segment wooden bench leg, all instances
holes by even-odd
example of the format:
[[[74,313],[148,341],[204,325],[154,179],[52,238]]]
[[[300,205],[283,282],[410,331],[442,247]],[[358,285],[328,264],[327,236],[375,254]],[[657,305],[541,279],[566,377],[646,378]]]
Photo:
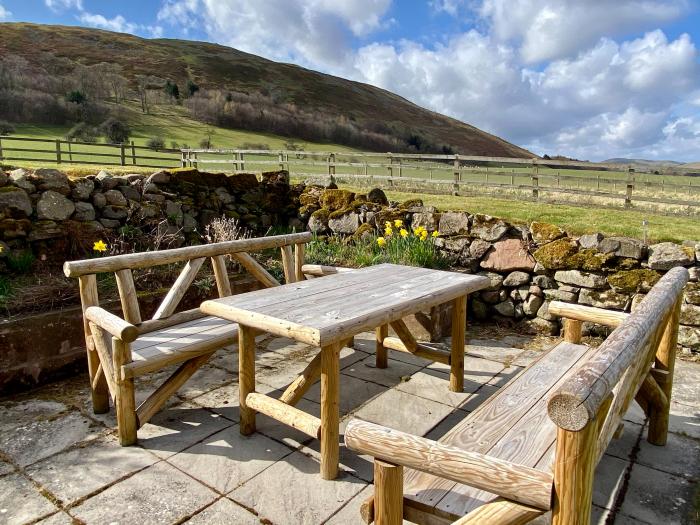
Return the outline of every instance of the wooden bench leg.
[[[321,349],[322,360],[321,381],[321,478],[331,480],[337,477],[339,458],[339,391],[340,371],[339,364],[340,344],[333,344]]]
[[[383,344],[384,339],[388,336],[388,325],[380,325],[376,330],[376,367],[382,369],[387,368],[388,364],[388,353],[386,349]]]
[[[456,392],[462,392],[464,384],[464,350],[466,326],[466,319],[467,297],[466,295],[453,300],[451,324],[451,336],[452,340],[451,345],[450,376],[450,390]]]
[[[116,400],[115,402],[116,406],[119,441],[121,446],[129,446],[135,444],[137,440],[137,422],[135,400],[134,383],[133,378],[123,378],[122,373],[122,366],[127,363],[131,362],[131,353],[129,345],[116,338],[112,338],[114,373],[117,387]]]
[[[666,406],[660,409],[652,407],[650,402],[649,426],[647,439],[649,443],[661,446],[666,445],[668,429],[670,405],[675,365],[675,357],[677,342],[679,318],[682,298],[676,303],[667,323],[660,343],[656,353],[655,368],[666,372],[664,380],[659,385],[666,397]]]
[[[591,513],[593,485],[593,479],[597,457],[597,435],[598,426],[594,420],[580,431],[574,432],[559,428],[557,432],[554,473],[554,488],[555,494],[552,512],[552,525],[589,525]]]
[[[100,414],[109,412],[109,392],[107,382],[103,372],[98,371],[100,362],[94,344],[87,319],[83,316],[83,323],[87,354],[89,376],[91,387],[91,394],[94,414]],[[91,306],[96,306],[99,304],[96,277],[94,274],[91,274],[78,277],[81,302],[84,310]]]
[[[251,408],[247,406],[246,398],[248,394],[255,391],[255,337],[256,331],[249,327],[243,325],[239,325],[239,403],[240,433],[243,435],[249,435],[256,431],[256,412]]]
[[[374,461],[374,483],[375,487],[374,502],[374,517],[376,525],[401,525],[403,522],[403,467],[395,465],[376,459]]]

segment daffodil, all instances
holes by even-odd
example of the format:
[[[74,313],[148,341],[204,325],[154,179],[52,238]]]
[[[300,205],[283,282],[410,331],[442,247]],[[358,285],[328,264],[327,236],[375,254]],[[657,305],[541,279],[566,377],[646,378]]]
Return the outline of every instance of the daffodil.
[[[440,232],[436,230],[437,231],[433,231],[432,236],[434,238],[436,238],[440,236]]]
[[[386,221],[385,223],[385,227],[387,228],[391,228],[392,227],[392,223],[390,221]]]
[[[404,238],[408,236],[409,234],[410,233],[406,230],[407,229],[401,228],[399,232],[402,237]]]
[[[386,244],[386,239],[383,237],[378,237],[377,240],[377,244],[381,247],[385,246]]]
[[[4,250],[4,248],[2,244],[0,244],[0,252],[1,254]]]
[[[422,230],[420,234],[420,237],[421,241],[425,241],[427,239],[428,235],[428,234],[427,230]]]
[[[419,226],[413,229],[413,230],[416,235],[422,235],[423,231],[425,231],[425,228],[421,226]]]
[[[403,225],[403,221],[399,219],[395,219],[397,220],[394,220],[394,226],[397,228],[401,228]]]
[[[99,252],[103,252],[107,251],[108,246],[107,245],[103,240],[100,240],[93,243],[93,250]]]
[[[388,227],[386,227],[384,232],[386,237],[387,235],[388,237],[392,236],[393,232],[392,228]]]

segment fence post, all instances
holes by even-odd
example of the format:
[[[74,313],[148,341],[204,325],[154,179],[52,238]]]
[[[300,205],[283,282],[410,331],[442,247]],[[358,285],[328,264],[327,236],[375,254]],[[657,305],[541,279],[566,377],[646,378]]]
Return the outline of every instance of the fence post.
[[[336,160],[335,157],[335,153],[331,153],[328,158],[328,174],[333,177],[336,173],[336,169],[335,164]]]
[[[284,169],[284,161],[283,163],[284,158],[283,154],[281,151],[278,155],[278,159],[280,171]]]
[[[387,153],[387,161],[388,165],[387,167],[390,180],[393,176],[393,158],[391,153]]]
[[[73,159],[72,154],[72,150],[71,143],[70,141],[67,143],[69,156],[69,161],[71,161],[71,163]]]
[[[632,206],[632,193],[634,185],[633,180],[634,172],[634,168],[629,168],[628,173],[628,179],[626,185],[626,190],[624,207],[628,208]]]
[[[532,195],[535,200],[538,200],[539,196],[539,174],[537,162],[533,160],[533,170],[531,178],[532,178]]]
[[[121,143],[119,147],[120,147],[120,161],[122,166],[125,166],[125,147],[124,143]]]
[[[597,190],[601,189],[600,188],[600,175],[597,175],[596,178],[597,186]]]
[[[56,161],[59,165],[61,162],[61,154],[60,139],[56,139],[55,141],[56,147]]]
[[[2,143],[1,136],[0,138],[0,161],[3,160],[3,156]]]
[[[185,152],[181,150],[181,167],[184,168],[186,167],[186,162],[187,164],[186,158],[186,154]]]
[[[239,161],[240,170],[243,171],[245,170],[244,156],[243,152],[239,152]]]
[[[458,195],[459,188],[460,174],[460,166],[459,155],[455,154],[454,158],[453,169],[453,188],[452,195]]]
[[[398,171],[399,177],[402,177],[402,160],[400,156],[398,159]]]
[[[134,140],[130,142],[131,148],[131,153],[132,161],[132,165],[136,165],[137,159],[136,161],[136,156]]]

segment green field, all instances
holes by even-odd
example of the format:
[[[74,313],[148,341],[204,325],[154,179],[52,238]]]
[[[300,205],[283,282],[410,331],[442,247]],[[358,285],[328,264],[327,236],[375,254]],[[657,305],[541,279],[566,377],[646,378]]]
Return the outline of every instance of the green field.
[[[556,224],[575,235],[599,232],[610,235],[623,235],[640,239],[644,238],[643,220],[648,220],[647,237],[648,242],[700,240],[700,219],[688,217],[659,215],[628,210],[618,210],[603,208],[594,208],[544,203],[537,203],[487,197],[469,197],[407,193],[408,192],[386,191],[388,198],[400,202],[420,196],[425,204],[434,206],[440,210],[463,210],[472,213],[481,213],[499,217],[517,224],[528,224],[534,221],[538,221]],[[359,188],[355,191],[367,191]]]

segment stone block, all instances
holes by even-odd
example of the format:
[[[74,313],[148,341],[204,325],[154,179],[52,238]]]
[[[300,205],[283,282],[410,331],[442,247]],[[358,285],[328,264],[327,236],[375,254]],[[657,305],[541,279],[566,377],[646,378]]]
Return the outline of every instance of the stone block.
[[[597,249],[599,244],[603,239],[603,235],[600,233],[594,233],[592,234],[586,234],[579,237],[578,241],[580,246],[585,249]]]
[[[69,180],[65,173],[55,169],[43,168],[38,168],[33,174],[30,179],[35,185],[39,191],[46,191],[51,190],[66,196],[71,193],[71,189]]]
[[[626,307],[629,301],[629,295],[620,294],[612,290],[599,291],[583,288],[580,293],[578,301],[580,304],[603,308],[607,308],[617,310],[625,310]]]
[[[86,178],[82,178],[74,182],[73,188],[71,194],[73,199],[80,200],[84,201],[89,199],[91,194],[94,190],[95,185],[93,180]]]
[[[562,271],[557,271],[554,277],[556,281],[563,283],[581,287],[600,289],[608,286],[605,276],[592,273],[583,272],[578,270],[566,270]]]
[[[507,275],[503,282],[503,286],[510,287],[518,287],[528,283],[530,279],[530,275],[528,273],[521,271],[514,271]]]
[[[0,188],[0,213],[7,216],[20,218],[30,216],[33,210],[31,201],[27,192],[20,188],[16,188],[11,186]]]
[[[441,234],[446,236],[455,235],[467,235],[469,232],[469,217],[467,213],[463,212],[446,212],[441,214],[439,221],[439,230]]]
[[[608,237],[601,240],[598,244],[598,250],[603,253],[611,253],[619,257],[631,258],[639,260],[643,259],[646,254],[646,250],[644,244],[638,240],[626,237]]]
[[[29,523],[33,523],[39,519],[59,510],[49,499],[43,496],[30,480],[18,473],[0,477],[0,519],[4,525],[19,525]]]
[[[530,230],[533,240],[538,244],[545,244],[563,237],[567,234],[565,231],[557,226],[552,224],[540,222],[533,222],[530,226]]]
[[[488,215],[477,214],[472,217],[472,225],[471,232],[473,236],[478,237],[487,242],[495,242],[502,238],[509,229],[509,225],[499,218],[495,218]]]
[[[507,240],[496,242],[488,252],[480,264],[482,268],[499,272],[507,272],[518,271],[533,272],[535,265],[535,260],[529,252],[523,241],[516,239],[507,239]]]
[[[648,263],[650,268],[654,270],[667,270],[679,266],[688,266],[694,264],[694,250],[688,247],[684,247],[674,243],[668,242],[664,242],[649,246],[649,254]]]

